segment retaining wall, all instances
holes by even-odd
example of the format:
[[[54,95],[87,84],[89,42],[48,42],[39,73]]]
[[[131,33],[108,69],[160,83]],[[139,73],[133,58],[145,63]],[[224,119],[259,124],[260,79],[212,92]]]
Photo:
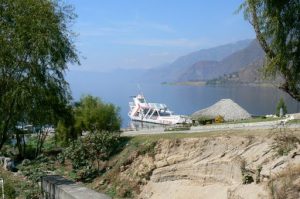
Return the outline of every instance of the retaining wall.
[[[57,175],[50,175],[46,176],[41,177],[41,187],[43,195],[43,199],[109,199],[111,198],[106,195],[87,188],[74,182]]]

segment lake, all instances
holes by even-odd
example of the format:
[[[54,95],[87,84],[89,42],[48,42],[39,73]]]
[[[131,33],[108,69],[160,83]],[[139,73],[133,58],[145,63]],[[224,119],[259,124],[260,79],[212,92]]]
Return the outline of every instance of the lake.
[[[148,83],[140,83],[136,81],[137,77],[128,77],[127,75],[115,74],[80,72],[76,71],[68,74],[67,79],[70,85],[74,99],[79,100],[82,95],[89,94],[100,97],[103,101],[115,104],[120,108],[120,112],[122,119],[122,127],[128,127],[130,120],[127,114],[129,109],[128,102],[133,100],[129,97],[138,94],[139,90],[138,85],[146,98],[148,102],[164,103],[173,111],[178,114],[189,115],[196,111],[207,107],[224,98],[230,98],[253,115],[257,115],[274,114],[280,97],[283,97],[288,109],[288,113],[300,112],[300,104],[283,92],[278,89],[271,87],[245,86],[184,86],[162,85],[158,82]]]

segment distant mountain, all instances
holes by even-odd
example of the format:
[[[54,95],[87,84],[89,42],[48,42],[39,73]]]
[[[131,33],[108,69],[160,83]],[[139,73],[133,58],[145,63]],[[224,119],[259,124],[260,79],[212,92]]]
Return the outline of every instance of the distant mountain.
[[[225,74],[216,78],[208,80],[206,83],[210,85],[229,84],[258,84],[263,83],[267,81],[264,77],[261,70],[263,65],[263,60],[257,60],[259,61],[253,62],[244,68],[238,71],[229,74]]]
[[[203,61],[219,61],[232,54],[247,47],[253,40],[244,40],[212,48],[199,50],[178,58],[171,64],[156,68],[148,70],[144,76],[145,80],[154,81],[163,81],[172,82],[177,81],[181,79],[183,74],[189,70],[191,66],[198,62]],[[203,62],[204,66],[208,66],[208,62]]]
[[[187,68],[175,81],[195,81],[199,80],[203,81],[212,79],[217,78],[224,75],[239,71],[243,69],[256,63],[255,66],[263,61],[264,57],[264,53],[257,40],[253,40],[248,46],[240,50],[235,52],[219,61],[200,61]]]
[[[230,73],[231,74],[226,74],[217,78],[213,79],[207,81],[206,84],[211,85],[217,85],[232,84],[236,85],[237,84],[257,85],[258,84],[268,84],[279,85],[283,83],[283,79],[279,76],[278,75],[275,79],[273,78],[266,78],[263,74],[262,67],[264,63],[264,60],[259,60],[257,61],[252,63],[246,67],[236,72]]]

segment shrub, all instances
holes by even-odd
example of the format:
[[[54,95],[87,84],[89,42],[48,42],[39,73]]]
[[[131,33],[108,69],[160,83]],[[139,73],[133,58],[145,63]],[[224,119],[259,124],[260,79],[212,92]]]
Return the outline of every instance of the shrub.
[[[209,123],[211,124],[213,122],[214,118],[212,117],[201,116],[199,117],[195,117],[195,120],[200,124],[205,125]]]
[[[43,176],[47,174],[47,171],[54,170],[53,162],[47,157],[43,155],[41,155],[36,158],[36,159],[29,162],[26,161],[25,164],[22,164],[18,165],[18,168],[22,173],[25,176],[31,181],[36,184],[39,180],[40,181],[41,176]]]
[[[292,150],[297,147],[297,144],[300,144],[300,140],[296,136],[291,133],[287,132],[281,132],[277,134],[274,139],[273,148],[274,149],[278,152],[276,153],[281,156],[286,155]]]
[[[78,139],[78,140],[74,142],[68,147],[65,150],[59,157],[60,162],[63,163],[65,159],[70,159],[72,164],[73,169],[76,170],[81,169],[90,165],[89,158],[89,154],[84,144],[81,139]]]
[[[78,181],[86,182],[90,182],[95,178],[98,176],[98,171],[99,170],[92,168],[87,167],[79,170],[77,170],[75,180]]]
[[[35,154],[36,150],[35,146],[37,145],[32,145],[34,144],[30,143],[26,146],[25,155],[24,153],[24,158],[30,159],[31,160],[35,158]]]
[[[270,180],[268,185],[271,193],[272,198],[280,199],[293,198],[299,198],[299,196],[300,184],[298,183],[300,178],[300,169],[299,165],[292,167],[288,167],[284,170],[278,174],[276,175]]]
[[[100,162],[106,160],[113,154],[114,150],[118,148],[119,140],[119,133],[114,133],[97,131],[93,133],[89,133],[86,137],[79,139],[68,147],[58,158],[61,163],[63,163],[65,159],[69,159],[71,161],[74,172],[77,174],[77,180],[88,181],[97,176],[100,171]]]
[[[242,175],[242,183],[245,184],[249,184],[253,182],[254,182],[253,176],[251,175],[251,171],[246,168],[246,163],[245,159],[241,159],[240,162],[241,160],[240,164],[240,167]]]

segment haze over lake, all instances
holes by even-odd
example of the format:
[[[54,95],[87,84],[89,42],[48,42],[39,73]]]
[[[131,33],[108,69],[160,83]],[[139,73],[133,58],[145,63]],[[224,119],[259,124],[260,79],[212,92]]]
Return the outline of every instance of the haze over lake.
[[[127,127],[130,121],[130,120],[127,114],[129,109],[128,102],[132,100],[130,97],[139,93],[138,84],[145,97],[148,102],[152,102],[165,103],[173,111],[178,114],[188,115],[200,109],[205,108],[224,98],[229,98],[233,100],[253,115],[257,115],[274,114],[280,97],[283,97],[287,105],[288,113],[299,112],[300,104],[298,103],[286,94],[278,89],[270,87],[244,86],[178,86],[162,85],[158,82],[142,83],[138,81],[140,74],[132,75],[128,72],[120,70],[119,72],[109,73],[86,72],[76,71],[68,72],[67,79],[69,83],[75,100],[79,100],[82,95],[89,94],[99,97],[106,102],[112,103],[120,107],[120,112],[122,119],[122,127]]]

